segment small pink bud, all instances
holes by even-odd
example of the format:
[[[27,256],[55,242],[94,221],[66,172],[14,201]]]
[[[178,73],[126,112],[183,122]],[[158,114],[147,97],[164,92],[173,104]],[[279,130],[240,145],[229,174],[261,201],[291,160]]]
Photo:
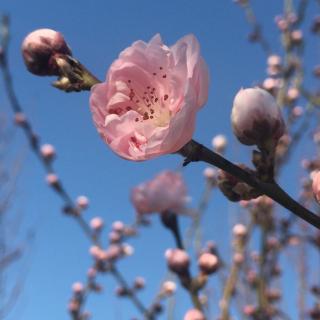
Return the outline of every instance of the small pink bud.
[[[243,307],[243,311],[244,315],[248,316],[249,317],[254,315],[257,310],[255,306],[251,305],[246,305]]]
[[[302,107],[298,106],[295,106],[292,110],[292,115],[297,118],[301,116],[302,115],[304,111]]]
[[[275,67],[280,67],[282,62],[281,57],[278,55],[270,55],[267,60],[267,64],[270,66]]]
[[[122,250],[124,255],[127,256],[132,256],[134,253],[134,247],[130,245],[125,243],[125,244],[122,245]]]
[[[299,98],[300,94],[299,90],[297,88],[293,87],[291,89],[290,87],[287,93],[287,98],[289,103],[292,103]]]
[[[95,278],[97,273],[97,270],[94,268],[89,268],[87,272],[87,277],[91,279]]]
[[[160,290],[164,293],[162,294],[168,295],[168,296],[173,294],[174,293],[175,293],[177,287],[175,283],[176,282],[170,281],[166,281],[164,282],[163,282],[162,286],[162,290]]]
[[[22,126],[26,124],[26,117],[24,113],[20,112],[16,112],[14,116],[14,117],[15,124]]]
[[[280,31],[282,31],[282,32],[287,30],[289,26],[289,25],[288,21],[281,16],[277,16],[276,18],[275,16],[275,20],[276,24]]]
[[[183,250],[179,249],[169,249],[165,252],[165,256],[167,260],[168,267],[174,272],[178,274],[182,274],[186,272],[187,271],[189,267],[190,261],[188,254]]]
[[[247,227],[245,225],[241,224],[236,224],[233,228],[233,233],[235,237],[245,237],[247,234]]]
[[[300,44],[303,39],[303,34],[301,30],[295,30],[291,32],[291,39],[294,44]]]
[[[200,310],[195,309],[191,309],[185,314],[184,319],[185,320],[205,320],[205,316],[204,315]]]
[[[61,33],[50,29],[39,29],[34,31],[27,35],[23,42],[21,47],[22,53],[26,67],[31,73],[42,76],[49,75],[59,75],[59,70],[54,59],[55,55],[72,55],[71,51],[64,39]]]
[[[312,181],[313,179],[312,187],[313,193],[315,198],[320,205],[320,171],[317,171],[314,175]]]
[[[235,264],[240,265],[244,262],[244,255],[240,253],[235,253],[233,257],[233,260]]]
[[[284,133],[285,127],[279,106],[277,104],[273,96],[263,89],[257,88],[250,88],[248,89],[241,89],[237,94],[234,100],[231,117],[233,131],[241,143],[248,145],[256,145],[261,146],[265,145],[268,141],[272,140],[276,142]]]
[[[80,310],[80,306],[79,301],[73,299],[69,302],[68,307],[68,311],[71,313],[76,313]]]
[[[46,160],[51,160],[55,157],[56,151],[55,153],[55,148],[50,144],[45,144],[43,145],[42,145],[40,150],[42,157]]]
[[[210,180],[215,178],[217,174],[217,170],[211,167],[208,167],[204,169],[203,174],[206,177],[204,178],[210,179]]]
[[[270,78],[266,78],[263,82],[262,86],[265,90],[269,91],[269,92],[274,90],[277,89],[278,89],[279,85],[279,81],[278,83],[277,79]],[[269,74],[269,71],[268,72]]]
[[[82,209],[86,209],[88,207],[89,203],[89,199],[85,196],[81,195],[83,196],[79,196],[76,200],[76,203],[78,207]]]
[[[48,174],[46,177],[46,179],[47,183],[51,186],[56,186],[58,184],[59,180],[57,175],[55,174]]]
[[[116,221],[112,224],[112,228],[114,231],[122,233],[124,230],[125,226],[123,222],[121,221]]]
[[[84,291],[84,287],[82,283],[80,282],[75,282],[72,286],[72,291],[76,294],[82,294]]]
[[[208,274],[208,275],[213,273],[217,270],[219,265],[219,261],[217,256],[210,253],[205,253],[201,254],[198,260],[198,265],[200,269],[204,274]]]
[[[103,228],[104,224],[103,219],[99,217],[94,217],[96,218],[91,219],[90,224],[91,228],[95,231],[99,231]]]
[[[145,286],[145,279],[142,277],[137,277],[134,282],[134,288],[137,289],[143,289]]]
[[[216,135],[212,140],[212,145],[214,149],[214,150],[220,153],[224,151],[227,145],[227,139],[224,135],[220,134],[218,135]]]
[[[110,232],[108,237],[110,242],[112,243],[116,243],[120,242],[121,238],[121,234],[118,232],[113,231],[111,232]]]

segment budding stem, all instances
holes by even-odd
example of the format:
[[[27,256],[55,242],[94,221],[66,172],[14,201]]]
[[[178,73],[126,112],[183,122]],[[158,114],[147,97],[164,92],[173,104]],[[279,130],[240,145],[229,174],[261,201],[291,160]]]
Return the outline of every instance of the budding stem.
[[[263,193],[299,217],[320,230],[320,217],[315,214],[304,207],[290,197],[275,181],[267,182],[260,181],[255,177],[238,166],[229,161],[218,154],[195,141],[193,139],[177,152],[185,157],[184,166],[188,165],[191,162],[202,161],[215,166],[225,171]]]

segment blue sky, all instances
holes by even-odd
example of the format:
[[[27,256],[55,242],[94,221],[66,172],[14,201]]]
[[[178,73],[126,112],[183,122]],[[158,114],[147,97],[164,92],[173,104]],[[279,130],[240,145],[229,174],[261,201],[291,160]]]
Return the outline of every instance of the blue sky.
[[[137,184],[150,178],[163,169],[177,169],[183,160],[177,155],[165,156],[148,162],[136,163],[123,160],[112,153],[99,137],[93,124],[88,106],[88,92],[66,94],[51,87],[49,83],[55,79],[35,77],[27,72],[21,59],[20,44],[27,33],[39,28],[53,28],[63,33],[77,58],[99,78],[104,79],[106,71],[119,52],[138,39],[147,41],[156,33],[160,33],[165,43],[170,45],[185,34],[192,33],[199,39],[203,56],[209,67],[211,80],[208,104],[198,113],[195,138],[208,146],[213,136],[219,133],[227,134],[232,146],[226,154],[235,161],[249,157],[248,149],[238,144],[232,136],[229,118],[233,97],[240,88],[250,86],[265,78],[265,56],[259,46],[247,44],[246,36],[250,30],[239,7],[230,0],[200,1],[175,0],[151,1],[140,0],[134,1],[67,1],[57,0],[53,2],[36,0],[23,1],[11,0],[0,3],[0,11],[11,15],[11,29],[10,64],[19,98],[43,143],[51,143],[56,147],[58,154],[55,167],[73,197],[84,194],[90,198],[90,207],[86,214],[89,218],[98,215],[104,218],[107,225],[118,219],[130,223],[134,217],[134,212],[129,200],[130,189]],[[17,151],[25,157],[16,195],[16,206],[23,214],[24,225],[33,229],[37,235],[22,271],[27,277],[20,303],[8,319],[45,320],[68,319],[66,307],[71,285],[75,281],[84,279],[91,260],[88,254],[89,243],[72,219],[62,216],[60,199],[46,186],[43,169],[28,148],[25,138],[21,132],[17,132],[14,139]],[[150,303],[166,271],[163,255],[166,248],[173,246],[172,238],[160,225],[158,217],[154,216],[152,226],[142,230],[138,238],[131,241],[136,250],[134,255],[119,264],[119,268],[132,280],[138,275],[146,276],[147,288],[141,295],[146,304]],[[220,250],[227,255],[230,245],[230,223],[237,221],[237,206],[227,202],[218,191],[214,191],[211,204],[205,216],[205,238],[218,241]],[[116,299],[113,293],[116,284],[108,275],[103,279],[104,293],[90,298],[88,308],[93,314],[93,319],[128,319],[137,313],[129,301]],[[266,2],[252,1],[258,15],[277,54],[279,45],[278,32],[273,22],[274,15],[281,13],[282,5],[280,0],[270,0]],[[206,165],[196,163],[183,170],[192,199],[192,205],[196,205],[204,186],[202,171]],[[190,304],[187,296],[181,289],[177,297],[176,319],[180,319]],[[301,172],[298,167],[297,155],[289,178],[298,183]],[[1,109],[11,117],[8,101],[2,92],[0,96]],[[320,49],[312,45],[308,61],[315,61]],[[290,295],[284,306],[295,303],[297,297]],[[300,152],[310,152],[311,148],[306,144]],[[295,183],[290,183],[289,191],[296,192]],[[219,297],[216,287],[214,293],[215,305]],[[286,280],[284,288],[293,289]],[[183,218],[182,224],[186,226],[189,219]],[[318,9],[313,5],[308,14]]]

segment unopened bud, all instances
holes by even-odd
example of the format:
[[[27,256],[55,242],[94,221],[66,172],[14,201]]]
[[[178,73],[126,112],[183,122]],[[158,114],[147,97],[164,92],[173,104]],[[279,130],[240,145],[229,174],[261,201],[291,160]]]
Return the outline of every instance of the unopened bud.
[[[48,161],[52,160],[55,156],[56,152],[55,153],[55,148],[50,144],[44,144],[43,146],[42,144],[40,151],[43,158]]]
[[[187,271],[189,267],[190,261],[188,254],[183,250],[179,249],[169,249],[165,252],[165,256],[167,260],[168,266],[172,271],[178,274],[182,274],[186,272]]]
[[[185,320],[205,320],[205,316],[204,315],[200,310],[196,309],[191,309],[185,314],[184,319]]]
[[[31,73],[42,76],[51,75],[59,75],[59,69],[54,59],[55,55],[72,55],[71,51],[64,39],[61,33],[54,30],[48,29],[39,29],[34,31],[27,35],[22,44],[22,53],[26,67]]]
[[[285,128],[284,120],[283,120],[280,109],[273,96],[263,89],[257,88],[251,88],[247,89],[241,89],[235,97],[231,116],[231,120],[234,133],[240,142],[247,145],[254,145],[266,147],[271,142],[275,142],[284,134]]]
[[[203,273],[208,275],[213,273],[218,269],[219,263],[218,257],[210,253],[202,253],[198,260],[198,265],[200,269]]]

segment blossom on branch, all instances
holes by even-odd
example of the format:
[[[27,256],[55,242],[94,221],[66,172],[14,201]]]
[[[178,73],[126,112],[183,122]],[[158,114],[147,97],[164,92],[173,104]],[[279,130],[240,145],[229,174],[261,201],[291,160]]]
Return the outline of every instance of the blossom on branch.
[[[153,179],[137,186],[131,191],[131,200],[138,214],[146,214],[158,212],[159,213],[169,211],[176,213],[183,213],[187,210],[185,206],[188,199],[187,196],[187,190],[181,174],[170,171],[164,171]]]
[[[100,135],[116,154],[126,159],[137,161],[147,160],[163,154],[174,153],[180,149],[191,140],[194,131],[196,114],[199,109],[206,103],[208,94],[208,72],[207,67],[200,54],[200,48],[197,39],[192,35],[188,35],[182,38],[174,45],[169,47],[164,44],[158,33],[148,43],[137,41],[120,53],[119,58],[113,62],[106,76],[106,81],[93,87],[91,92],[90,105],[94,122]]]

